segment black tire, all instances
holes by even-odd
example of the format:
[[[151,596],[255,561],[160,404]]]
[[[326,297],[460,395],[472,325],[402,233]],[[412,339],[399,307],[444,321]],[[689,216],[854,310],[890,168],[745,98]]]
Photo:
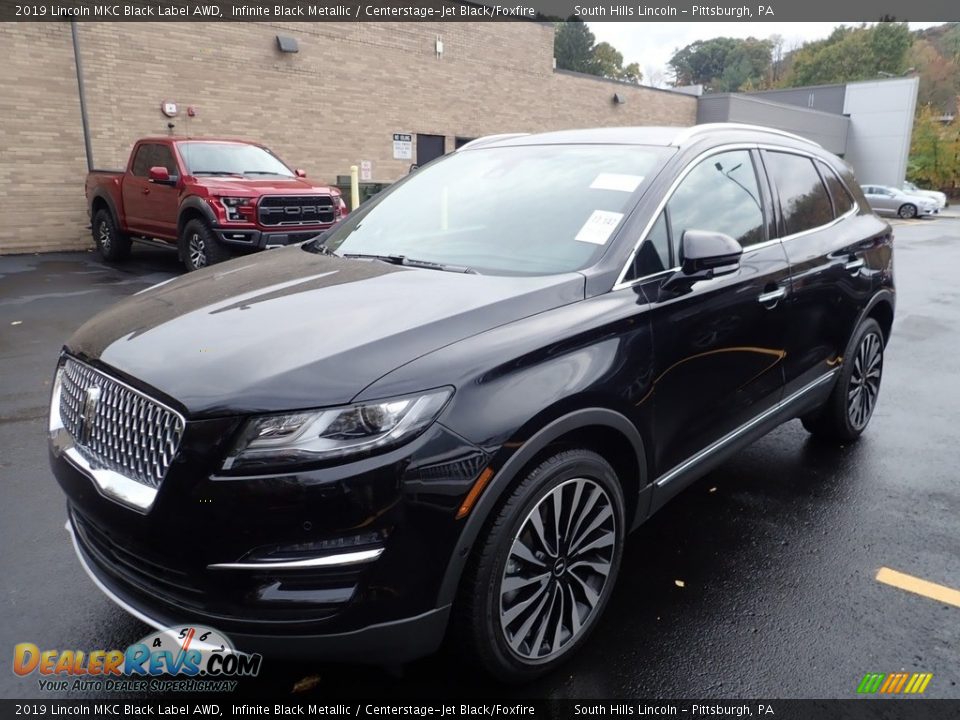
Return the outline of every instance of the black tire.
[[[130,238],[119,230],[111,212],[105,208],[100,208],[94,215],[91,225],[94,242],[101,257],[104,261],[114,263],[125,259],[130,255],[131,243]]]
[[[562,450],[541,462],[524,477],[495,512],[478,543],[464,573],[451,630],[462,652],[495,677],[505,682],[523,682],[547,673],[570,657],[592,632],[608,601],[618,573],[625,534],[624,500],[621,486],[611,465],[597,453],[582,449]],[[561,508],[559,525],[552,525],[557,492]],[[541,520],[542,533],[536,535],[534,515]],[[551,549],[551,539],[560,541]]]
[[[917,208],[914,204],[906,203],[899,208],[897,213],[900,218],[907,219],[911,219],[917,217]]]
[[[204,221],[198,219],[194,219],[187,222],[182,230],[179,242],[179,250],[181,258],[188,271],[193,271],[228,260],[233,257],[232,253],[218,241],[214,233]]]
[[[884,343],[883,333],[878,323],[869,317],[858,327],[846,349],[842,369],[830,397],[818,412],[802,419],[804,427],[813,435],[841,442],[849,442],[857,439],[867,427],[877,403],[882,376]]]

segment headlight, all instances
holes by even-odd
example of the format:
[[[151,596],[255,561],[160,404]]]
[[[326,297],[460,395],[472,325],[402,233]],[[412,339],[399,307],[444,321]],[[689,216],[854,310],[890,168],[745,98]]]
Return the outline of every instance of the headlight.
[[[243,197],[223,197],[219,199],[221,204],[224,208],[226,215],[227,221],[243,221],[248,220],[252,207],[251,198]]]
[[[293,464],[320,461],[366,452],[400,444],[418,435],[434,421],[452,394],[452,388],[442,388],[420,394],[335,408],[255,417],[249,420],[223,465],[226,470],[256,466]]]

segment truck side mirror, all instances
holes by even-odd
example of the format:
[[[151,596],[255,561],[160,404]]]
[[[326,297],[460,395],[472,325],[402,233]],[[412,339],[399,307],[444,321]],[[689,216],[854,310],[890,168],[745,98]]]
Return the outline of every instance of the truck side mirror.
[[[172,179],[166,167],[160,166],[156,166],[149,169],[148,176],[149,181],[157,184],[174,185],[176,180]]]
[[[307,175],[306,171],[300,168],[296,169],[295,170],[295,175],[300,178],[305,178]]]

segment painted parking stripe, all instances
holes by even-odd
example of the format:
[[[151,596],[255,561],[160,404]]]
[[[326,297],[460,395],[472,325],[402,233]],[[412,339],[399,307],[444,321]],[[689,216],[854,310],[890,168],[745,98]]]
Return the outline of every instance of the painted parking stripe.
[[[876,581],[953,606],[960,607],[960,591],[884,567],[877,570]]]

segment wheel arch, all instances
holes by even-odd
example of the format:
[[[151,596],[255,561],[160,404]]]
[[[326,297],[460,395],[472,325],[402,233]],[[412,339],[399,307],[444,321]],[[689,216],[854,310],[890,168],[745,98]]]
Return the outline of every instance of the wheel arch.
[[[117,230],[123,230],[120,226],[120,219],[113,200],[109,194],[103,191],[96,191],[91,198],[90,203],[90,219],[92,224],[95,215],[102,209],[106,209],[110,213]]]
[[[178,216],[177,229],[177,236],[180,237],[186,224],[192,220],[199,219],[209,223],[211,227],[215,226],[217,222],[216,216],[212,209],[201,199],[197,197],[192,197],[186,199],[181,205]]]
[[[523,476],[526,470],[546,455],[564,447],[582,447],[598,453],[614,467],[623,486],[628,530],[647,516],[651,489],[647,469],[646,445],[635,425],[621,413],[607,408],[582,408],[553,419],[531,435],[499,467],[467,517],[441,584],[437,606],[449,605],[455,600],[461,577],[475,545],[507,493]]]
[[[888,344],[891,335],[895,309],[895,292],[891,289],[883,289],[875,294],[860,314],[850,332],[850,338],[865,319],[872,318],[880,325],[884,339],[884,347]]]

